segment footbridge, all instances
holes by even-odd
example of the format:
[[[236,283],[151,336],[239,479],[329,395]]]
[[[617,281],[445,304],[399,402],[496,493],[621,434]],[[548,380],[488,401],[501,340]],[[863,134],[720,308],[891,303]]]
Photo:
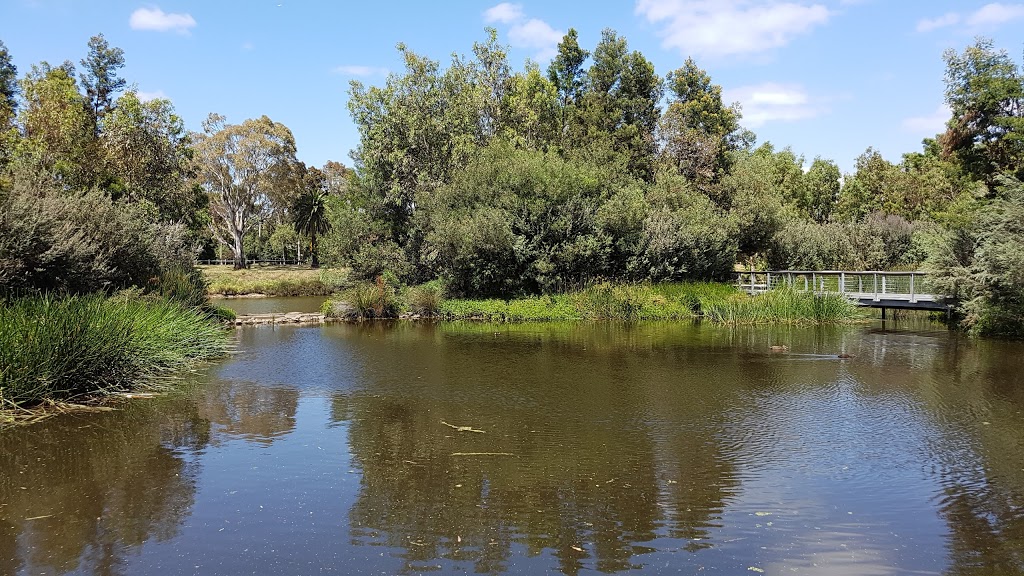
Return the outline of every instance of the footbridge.
[[[810,291],[821,294],[840,294],[860,305],[882,309],[891,308],[948,311],[949,300],[945,295],[933,293],[927,273],[915,271],[828,271],[778,270],[774,271],[747,271],[737,273],[736,287],[752,295],[760,294],[774,288],[789,287],[795,290]]]

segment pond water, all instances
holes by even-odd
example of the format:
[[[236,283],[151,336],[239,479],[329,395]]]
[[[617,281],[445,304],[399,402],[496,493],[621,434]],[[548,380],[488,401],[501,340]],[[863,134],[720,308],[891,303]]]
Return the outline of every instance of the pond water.
[[[904,331],[872,327],[732,329],[684,324],[608,324],[546,325],[416,324],[407,322],[239,329],[237,354],[197,374],[180,393],[130,404],[119,412],[58,417],[33,426],[0,431],[0,574],[344,574],[641,572],[645,574],[1024,574],[1024,345],[969,341],[926,326]]]
[[[231,298],[219,297],[210,298],[211,303],[226,307],[234,311],[239,315],[268,314],[278,313],[299,312],[306,313],[319,312],[322,304],[327,298],[323,296],[301,296],[299,297],[235,297]]]

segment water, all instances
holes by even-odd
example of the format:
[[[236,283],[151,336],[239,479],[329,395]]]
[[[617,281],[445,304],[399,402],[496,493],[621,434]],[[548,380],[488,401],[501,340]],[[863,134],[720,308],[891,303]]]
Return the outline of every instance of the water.
[[[226,298],[222,297],[210,299],[212,303],[229,308],[239,315],[270,314],[275,313],[301,312],[306,313],[319,312],[322,304],[327,298],[323,296],[301,296],[297,297],[284,297],[256,298],[242,297]]]
[[[872,327],[813,329],[738,329],[682,324],[450,325],[368,323],[310,328],[249,328],[238,331],[240,353],[207,369],[177,394],[133,403],[114,413],[73,415],[0,432],[0,574],[355,574],[608,572],[746,574],[1024,574],[1024,385],[1024,345],[968,341],[922,324],[906,331]],[[787,353],[771,352],[771,345],[788,345]]]

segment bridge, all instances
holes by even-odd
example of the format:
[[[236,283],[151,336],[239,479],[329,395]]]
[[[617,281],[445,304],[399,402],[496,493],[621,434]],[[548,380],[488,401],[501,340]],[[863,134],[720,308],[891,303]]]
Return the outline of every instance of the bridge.
[[[946,296],[932,292],[927,273],[914,271],[803,271],[799,270],[755,271],[738,272],[736,287],[752,295],[760,294],[774,288],[787,286],[795,290],[810,291],[820,294],[840,294],[863,306],[878,308],[884,310],[888,308],[949,311],[949,305]]]

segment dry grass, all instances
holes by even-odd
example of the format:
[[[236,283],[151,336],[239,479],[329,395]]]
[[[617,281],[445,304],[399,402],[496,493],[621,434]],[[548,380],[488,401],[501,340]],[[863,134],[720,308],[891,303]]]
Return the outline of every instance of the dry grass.
[[[313,269],[303,266],[271,265],[256,265],[244,270],[235,270],[229,265],[203,265],[199,267],[209,283],[208,294],[227,295],[264,294],[272,296],[314,296],[329,295],[349,285],[347,270],[327,269]]]

